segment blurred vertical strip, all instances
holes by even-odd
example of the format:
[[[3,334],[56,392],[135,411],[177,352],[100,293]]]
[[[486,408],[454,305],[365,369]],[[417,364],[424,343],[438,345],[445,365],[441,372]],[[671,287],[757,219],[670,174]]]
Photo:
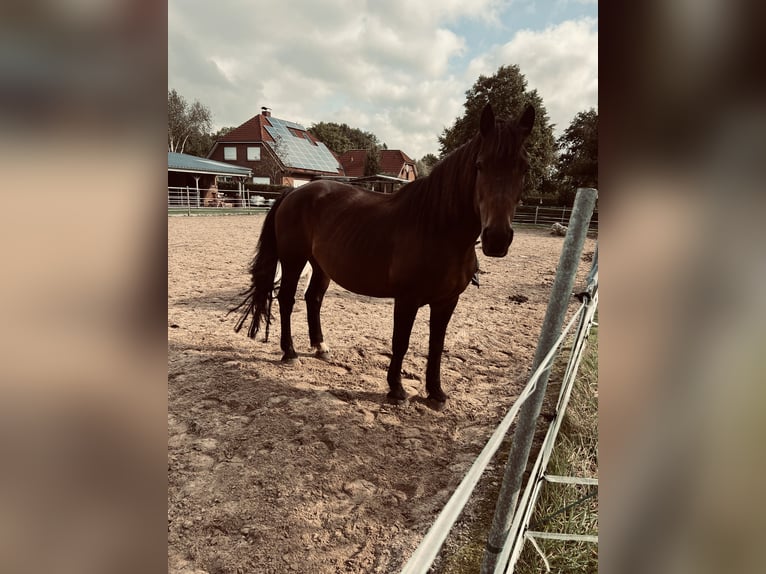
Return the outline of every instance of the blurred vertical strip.
[[[692,573],[761,571],[765,505],[759,482],[766,467],[762,438],[766,430],[764,378],[766,371],[766,300],[763,295],[766,282],[766,193],[766,70],[764,66],[766,3],[716,0],[666,2],[654,0],[637,3],[601,3],[600,40],[604,46],[600,60],[600,186],[609,190],[600,206],[600,239],[603,284],[600,317],[600,568],[603,572]]]
[[[166,417],[165,367],[166,225],[164,202],[167,44],[166,5],[148,0],[12,0],[0,6],[0,243],[4,247],[0,265],[0,480],[0,572],[147,572],[165,569]]]

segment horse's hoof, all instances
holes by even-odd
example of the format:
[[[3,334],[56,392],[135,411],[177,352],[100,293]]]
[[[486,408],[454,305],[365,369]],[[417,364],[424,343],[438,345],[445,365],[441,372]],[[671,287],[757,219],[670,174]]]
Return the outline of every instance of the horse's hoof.
[[[282,364],[286,365],[287,366],[295,366],[300,365],[300,361],[298,357],[290,357],[284,356],[281,360]]]
[[[404,399],[393,397],[387,395],[387,403],[392,405],[399,406],[405,405],[408,403],[408,399]]]
[[[408,397],[406,393],[403,388],[395,391],[391,391],[386,395],[387,401],[390,404],[399,406],[408,403]]]
[[[328,361],[331,359],[331,355],[329,351],[316,351],[315,355],[318,359],[326,361]]]
[[[436,411],[442,411],[445,407],[448,399],[448,395],[439,388],[431,392],[429,392],[426,401],[425,401],[428,407]]]
[[[446,397],[442,400],[436,398],[428,397],[425,401],[426,405],[433,410],[439,412],[444,410],[446,406],[447,402],[447,398]]]

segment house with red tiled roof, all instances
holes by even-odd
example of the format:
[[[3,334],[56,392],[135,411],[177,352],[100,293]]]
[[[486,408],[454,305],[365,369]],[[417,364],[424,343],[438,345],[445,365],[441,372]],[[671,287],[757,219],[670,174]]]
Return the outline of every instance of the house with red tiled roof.
[[[401,150],[391,150],[385,149],[379,151],[379,162],[380,170],[378,174],[411,181],[417,178],[417,172],[415,162]],[[347,176],[352,177],[362,177],[366,175],[373,175],[365,173],[365,168],[367,161],[368,150],[349,150],[344,153],[338,158]]]
[[[207,157],[211,159],[252,169],[252,182],[296,187],[304,184],[318,177],[334,177],[346,175],[336,156],[321,142],[316,139],[301,124],[273,117],[269,108],[262,108],[261,113],[255,116],[217,140]]]

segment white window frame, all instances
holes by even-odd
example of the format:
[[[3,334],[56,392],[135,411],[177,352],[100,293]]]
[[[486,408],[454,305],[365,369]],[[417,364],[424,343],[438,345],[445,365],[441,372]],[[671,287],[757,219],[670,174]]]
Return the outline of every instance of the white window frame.
[[[260,161],[261,158],[260,147],[256,146],[247,146],[247,161]]]
[[[224,146],[224,160],[237,160],[237,146]]]

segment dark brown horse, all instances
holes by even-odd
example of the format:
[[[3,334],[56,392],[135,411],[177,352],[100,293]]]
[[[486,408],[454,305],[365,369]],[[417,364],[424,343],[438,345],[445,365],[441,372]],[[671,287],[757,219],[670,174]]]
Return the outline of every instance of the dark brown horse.
[[[311,346],[321,358],[328,355],[319,316],[323,298],[331,280],[352,292],[374,297],[394,298],[393,355],[388,369],[389,401],[403,403],[408,397],[401,383],[401,368],[418,308],[430,305],[430,334],[426,376],[428,399],[439,409],[448,398],[441,388],[440,367],[446,329],[460,296],[478,268],[474,245],[479,236],[485,256],[505,257],[514,235],[511,224],[529,162],[523,145],[532,128],[535,116],[534,107],[528,106],[517,122],[497,121],[489,103],[482,112],[479,134],[436,164],[429,176],[409,183],[393,194],[383,195],[336,182],[318,181],[282,193],[265,219],[251,269],[252,283],[244,301],[233,310],[244,309],[234,330],[239,331],[252,314],[248,335],[254,339],[262,318],[269,324],[269,306],[278,260],[282,266],[282,278],[277,297],[280,311],[282,361],[291,362],[297,358],[291,334],[291,318],[298,280],[307,260],[314,269],[305,297]]]

